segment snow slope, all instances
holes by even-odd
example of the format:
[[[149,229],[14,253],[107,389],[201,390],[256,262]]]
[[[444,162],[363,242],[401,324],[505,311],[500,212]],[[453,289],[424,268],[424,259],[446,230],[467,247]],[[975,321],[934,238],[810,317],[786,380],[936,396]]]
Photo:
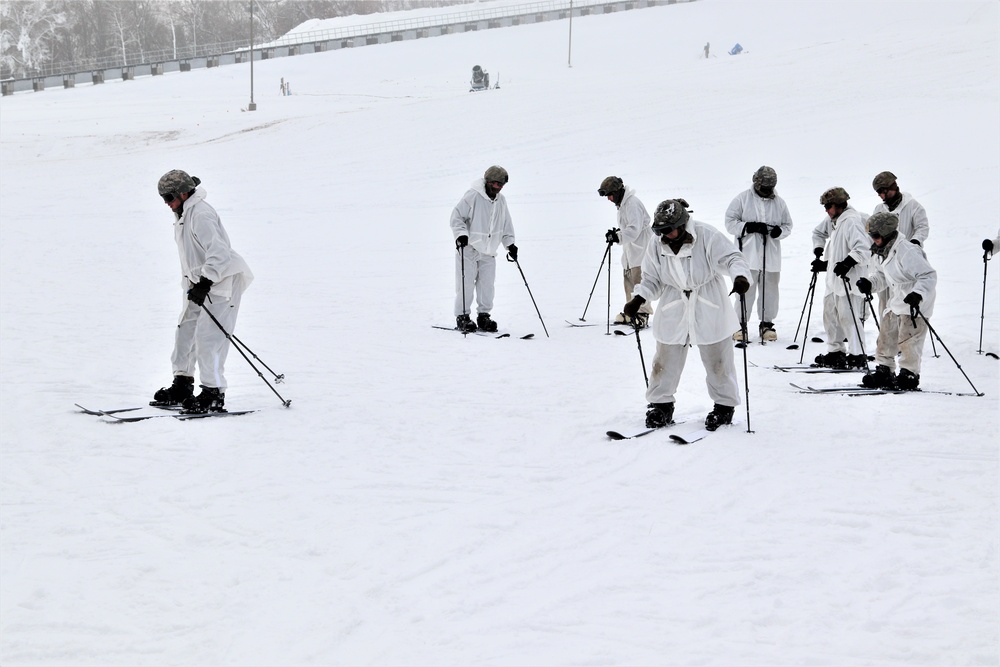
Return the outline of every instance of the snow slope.
[[[258,62],[254,69],[258,111],[247,113],[249,67],[235,66],[0,99],[0,660],[6,665],[529,665],[997,665],[1000,642],[1000,513],[998,509],[998,362],[977,353],[984,273],[980,240],[996,236],[1000,206],[1000,13],[996,2],[699,2],[573,19],[572,67],[567,67],[567,22],[563,21]],[[635,441],[609,442],[605,430],[640,428],[645,405],[636,339],[565,326],[583,313],[615,209],[595,192],[602,178],[617,173],[653,209],[663,198],[684,196],[699,219],[721,226],[724,209],[762,163],[774,166],[797,228],[785,243],[779,342],[747,349],[751,435],[745,422],[689,447],[673,446],[662,432]],[[940,275],[934,325],[952,355],[925,356],[922,378],[926,388],[971,392],[963,370],[985,398],[917,395],[852,398],[796,394],[788,382],[838,384],[844,376],[784,375],[767,366],[798,361],[800,352],[787,350],[803,307],[820,192],[843,185],[860,211],[875,208],[871,177],[886,168],[926,207],[932,224],[927,253]],[[287,411],[235,351],[228,363],[230,408],[261,410],[235,419],[110,425],[72,408],[139,405],[168,380],[172,330],[181,303],[170,215],[154,191],[157,178],[172,167],[198,174],[256,279],[244,299],[237,335],[287,382],[276,388],[294,403]],[[494,317],[516,334],[535,332],[534,341],[459,336],[430,326],[452,323],[453,255],[448,215],[471,181],[492,163],[506,166],[521,266],[551,336],[547,338],[516,266],[500,262]],[[678,412],[696,425],[711,406],[697,354],[691,354],[678,396]],[[997,267],[989,263],[983,350],[1000,351]],[[488,93],[466,93],[471,66],[481,64],[503,87]],[[603,324],[609,299],[603,273],[586,318]],[[616,313],[622,300],[616,257],[610,304]],[[292,82],[294,96],[278,96],[279,78]],[[655,346],[648,334],[640,338],[647,364]],[[809,331],[820,329],[818,299]],[[738,40],[746,54],[723,55]],[[718,57],[700,58],[706,40]]]

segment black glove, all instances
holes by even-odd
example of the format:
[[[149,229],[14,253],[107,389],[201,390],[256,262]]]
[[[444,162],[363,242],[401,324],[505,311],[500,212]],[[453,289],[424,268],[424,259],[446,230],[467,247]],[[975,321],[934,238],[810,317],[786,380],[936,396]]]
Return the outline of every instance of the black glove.
[[[517,246],[512,243],[511,245],[507,247],[508,254],[511,260],[517,261],[518,250]]]
[[[857,265],[857,261],[851,257],[848,256],[835,265],[834,270],[835,275],[842,278],[847,276],[848,272],[855,266]]]
[[[770,229],[769,234],[771,238],[777,239],[781,235],[782,231],[780,226],[775,226]]]
[[[640,307],[645,303],[645,299],[637,294],[623,307],[623,314],[634,322],[636,320]]]
[[[918,306],[922,300],[922,296],[915,292],[911,292],[902,300],[907,304],[914,308]]]
[[[992,252],[994,248],[994,244],[992,240],[988,239],[984,239],[982,243],[982,249],[987,252]]]
[[[750,284],[747,278],[740,275],[735,278],[733,282],[733,286],[730,294],[736,293],[740,295],[744,295],[749,290]]]
[[[871,282],[866,278],[862,277],[857,280],[856,284],[860,292],[867,297],[871,297],[871,291],[873,286]]]
[[[811,264],[812,270],[814,273],[823,272],[827,271],[828,266],[828,262],[824,260],[819,259],[815,259]]]
[[[817,259],[821,257],[824,251],[824,247],[818,247],[813,249],[814,255]]]
[[[766,223],[756,222],[748,222],[744,224],[743,232],[743,236],[754,233],[758,233],[765,235],[769,232]]]
[[[922,245],[921,244],[918,239],[911,239],[909,243],[914,244],[918,246],[918,247]]]
[[[619,229],[610,229],[606,232],[605,239],[607,243],[620,243],[620,238],[618,233]]]
[[[462,235],[457,238],[455,242],[456,248],[462,248],[468,245],[468,235]]]
[[[188,290],[188,300],[193,302],[199,306],[203,306],[205,300],[209,293],[210,289],[214,282],[203,276],[202,276],[197,284],[196,284]]]

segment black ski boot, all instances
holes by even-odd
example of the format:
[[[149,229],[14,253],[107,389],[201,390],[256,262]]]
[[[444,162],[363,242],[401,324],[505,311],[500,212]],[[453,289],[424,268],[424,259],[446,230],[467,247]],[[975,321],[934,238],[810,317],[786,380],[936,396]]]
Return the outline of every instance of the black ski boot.
[[[193,396],[193,388],[194,378],[189,376],[178,375],[173,378],[171,386],[161,388],[154,393],[154,399],[150,403],[151,406],[160,407],[169,407],[178,406],[182,404],[184,400]]]
[[[914,391],[918,390],[919,384],[919,376],[907,369],[901,369],[895,380],[896,389],[904,391]]]
[[[713,410],[706,416],[705,425],[706,430],[713,431],[717,430],[722,425],[732,424],[735,408],[731,406],[723,406],[718,404],[714,404]]]
[[[209,387],[202,385],[202,392],[196,396],[185,399],[183,403],[184,409],[182,412],[186,414],[204,414],[210,412],[226,412],[224,407],[225,395],[220,389]]]
[[[841,351],[836,351],[818,355],[814,360],[816,366],[837,369],[847,369],[847,356],[845,352]]]
[[[864,369],[867,364],[867,359],[865,355],[861,354],[855,355],[847,355],[846,360],[846,367],[849,369]]]
[[[652,403],[648,405],[648,409],[646,415],[646,428],[660,428],[674,423],[672,417],[674,410],[674,402],[668,403]]]
[[[895,389],[895,378],[893,372],[888,366],[882,365],[878,365],[875,370],[864,375],[862,379],[862,385],[867,388],[891,390]]]
[[[761,339],[766,342],[773,342],[777,340],[777,336],[776,331],[772,322],[761,322],[759,326],[759,332]]]
[[[477,331],[477,326],[466,313],[457,317],[456,322],[456,328],[460,331],[469,333]]]
[[[476,323],[479,329],[486,332],[494,333],[498,331],[498,326],[496,322],[492,320],[489,313],[478,313]]]

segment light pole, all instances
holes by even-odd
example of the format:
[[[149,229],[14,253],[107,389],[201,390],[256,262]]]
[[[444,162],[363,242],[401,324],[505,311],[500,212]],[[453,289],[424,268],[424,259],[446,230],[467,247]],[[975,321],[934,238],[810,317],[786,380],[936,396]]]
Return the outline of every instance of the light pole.
[[[250,81],[250,102],[248,106],[248,111],[256,111],[256,105],[254,101],[254,89],[253,66],[254,57],[253,40],[253,0],[250,0]]]
[[[569,9],[569,38],[568,61],[568,67],[572,67],[571,61],[572,45],[572,27],[573,5],[573,0],[570,0]]]

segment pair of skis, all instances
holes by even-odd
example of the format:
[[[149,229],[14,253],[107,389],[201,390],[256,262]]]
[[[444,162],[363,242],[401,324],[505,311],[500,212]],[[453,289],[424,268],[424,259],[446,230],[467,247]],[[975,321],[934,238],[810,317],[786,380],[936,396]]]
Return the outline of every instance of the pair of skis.
[[[470,335],[475,335],[483,337],[490,337],[495,339],[510,338],[511,334],[508,332],[484,332],[480,330],[472,331],[464,331],[456,327],[449,327],[434,325],[432,325],[432,328]],[[534,334],[532,333],[517,337],[522,340],[529,340],[534,338]]]
[[[705,428],[700,428],[684,433],[669,433],[669,438],[671,442],[680,445],[692,444],[705,438],[713,432]],[[631,435],[623,434],[617,431],[607,431],[606,434],[609,439],[618,441],[623,440],[639,438],[660,431],[665,431],[673,427],[686,423],[688,419],[682,419],[663,427],[648,429]],[[734,421],[733,425],[740,422]]]
[[[198,413],[188,413],[180,412],[180,408],[172,409],[160,406],[151,406],[165,411],[158,414],[129,415],[123,416],[121,414],[143,409],[143,407],[137,407],[108,410],[95,410],[86,408],[78,404],[74,405],[84,413],[91,415],[105,417],[111,420],[107,423],[130,423],[157,418],[170,417],[181,421],[230,416],[238,416],[253,413],[257,410],[230,411]]]
[[[981,396],[985,394],[921,389],[908,390],[869,388],[862,385],[827,387],[821,387],[801,386],[794,383],[789,384],[801,393],[814,394],[836,394],[852,396],[861,396],[891,394],[929,394],[959,396]]]

